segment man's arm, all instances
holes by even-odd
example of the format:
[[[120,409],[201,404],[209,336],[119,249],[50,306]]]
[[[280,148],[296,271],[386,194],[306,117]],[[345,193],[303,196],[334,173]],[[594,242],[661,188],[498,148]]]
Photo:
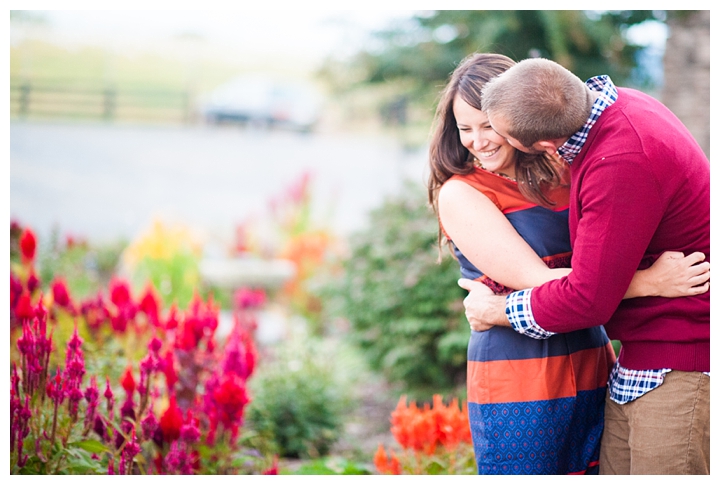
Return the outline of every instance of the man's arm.
[[[518,333],[537,339],[545,339],[555,334],[545,330],[535,323],[531,317],[528,321],[527,316],[531,315],[530,300],[532,289],[514,292],[506,296],[502,295],[495,295],[485,284],[467,279],[460,279],[457,284],[470,292],[464,300],[464,304],[466,311],[466,317],[473,331],[485,331],[490,329],[494,326],[501,326],[510,327]]]
[[[572,179],[581,189],[578,197],[581,213],[572,213],[575,207],[571,208],[571,217],[579,218],[574,231],[572,264],[573,270],[568,277],[549,282],[532,290],[531,310],[527,319],[530,323],[552,332],[566,332],[601,325],[607,322],[620,304],[665,212],[659,184],[645,159],[628,154],[622,157],[615,156],[589,161],[592,165],[583,167],[583,172],[578,180]]]
[[[565,332],[604,324],[617,308],[625,293],[664,211],[657,203],[659,199],[656,182],[636,161],[622,164],[615,160],[603,159],[593,173],[583,180],[582,210],[573,249],[573,270],[569,276],[546,283],[533,289],[519,291],[504,297],[494,297],[477,286],[462,282],[461,286],[472,291],[465,300],[466,314],[473,330],[486,330],[495,325],[511,326],[517,332],[536,338],[546,338],[557,332]]]

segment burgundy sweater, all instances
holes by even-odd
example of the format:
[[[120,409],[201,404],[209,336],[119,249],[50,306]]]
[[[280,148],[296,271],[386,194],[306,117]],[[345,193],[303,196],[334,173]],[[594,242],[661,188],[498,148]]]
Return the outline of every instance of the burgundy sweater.
[[[651,97],[635,90],[620,88],[617,101],[606,109],[592,128],[582,150],[571,164],[570,235],[573,249],[572,272],[568,277],[549,282],[533,290],[531,300],[533,316],[542,328],[555,332],[564,332],[604,324],[609,338],[622,341],[622,351],[619,359],[621,366],[637,370],[667,368],[685,371],[710,371],[710,294],[678,298],[648,297],[622,300],[636,269],[646,268],[665,251],[704,252],[710,262],[710,171],[708,159],[687,129],[665,106]]]

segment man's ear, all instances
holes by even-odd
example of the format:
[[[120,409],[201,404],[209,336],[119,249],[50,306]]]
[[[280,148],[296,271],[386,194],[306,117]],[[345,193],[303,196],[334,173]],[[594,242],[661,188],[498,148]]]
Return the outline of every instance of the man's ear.
[[[532,148],[536,149],[536,150],[548,153],[550,155],[554,155],[559,147],[565,142],[561,139],[551,139],[549,140],[542,140],[535,143]]]

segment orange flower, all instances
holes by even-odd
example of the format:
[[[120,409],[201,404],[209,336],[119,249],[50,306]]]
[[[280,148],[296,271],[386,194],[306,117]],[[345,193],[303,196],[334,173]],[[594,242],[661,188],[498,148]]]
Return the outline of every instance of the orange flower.
[[[391,451],[391,457],[388,461],[388,457],[383,445],[380,444],[374,456],[374,464],[380,473],[389,473],[395,475],[401,474],[401,466],[399,460],[393,451]]]
[[[440,395],[433,395],[433,408],[426,403],[421,411],[414,402],[407,404],[406,396],[402,396],[396,408],[391,415],[391,431],[397,442],[405,449],[409,449],[429,455],[434,454],[437,446],[442,446],[449,450],[453,450],[462,442],[472,443],[466,406],[459,408],[457,399],[453,399],[449,406],[444,405]]]

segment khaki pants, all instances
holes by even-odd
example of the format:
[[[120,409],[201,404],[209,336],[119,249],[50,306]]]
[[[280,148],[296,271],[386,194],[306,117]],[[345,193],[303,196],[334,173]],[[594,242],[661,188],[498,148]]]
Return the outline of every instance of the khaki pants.
[[[600,474],[615,475],[653,474],[709,474],[710,462],[710,377],[699,372],[670,371],[660,386],[637,399],[621,406],[606,397],[604,434],[601,443]]]

